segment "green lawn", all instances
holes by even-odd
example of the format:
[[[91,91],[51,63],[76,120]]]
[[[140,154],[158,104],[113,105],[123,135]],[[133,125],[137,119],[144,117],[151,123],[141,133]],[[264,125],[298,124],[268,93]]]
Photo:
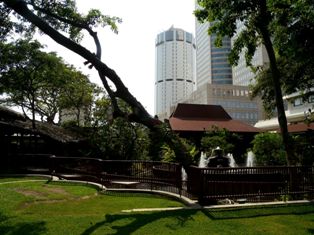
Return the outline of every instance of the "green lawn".
[[[59,183],[51,183],[46,180],[30,182],[25,182],[31,178],[16,179],[0,178],[0,235],[55,234],[59,235],[94,234],[179,234],[183,235],[190,234],[283,234],[314,234],[314,204],[288,206],[225,210],[218,209],[204,210],[182,210],[162,212],[127,213],[121,211],[138,208],[182,207],[181,203],[169,199],[148,194],[130,194],[119,193],[101,194],[96,189],[82,185]],[[25,181],[12,183],[11,181]]]

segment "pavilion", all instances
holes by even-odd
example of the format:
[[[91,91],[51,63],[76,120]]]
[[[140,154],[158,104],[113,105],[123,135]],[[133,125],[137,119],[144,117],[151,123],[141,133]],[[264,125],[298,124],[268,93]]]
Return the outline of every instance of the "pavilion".
[[[174,111],[169,118],[169,122],[171,129],[177,133],[182,137],[193,140],[196,145],[200,145],[200,141],[205,132],[213,130],[213,128],[225,129],[232,133],[238,134],[241,138],[241,145],[237,146],[240,152],[245,152],[247,148],[251,147],[250,144],[253,139],[255,134],[261,132],[261,130],[248,124],[241,121],[232,119],[222,106],[218,105],[189,104],[186,103],[179,103],[176,107]]]
[[[182,133],[189,132],[200,132],[209,131],[215,126],[221,129],[225,129],[231,132],[236,133],[258,133],[262,130],[245,123],[241,121],[232,119],[222,106],[218,105],[189,104],[183,103],[179,103],[174,111],[171,115],[169,120],[171,128],[176,132]]]

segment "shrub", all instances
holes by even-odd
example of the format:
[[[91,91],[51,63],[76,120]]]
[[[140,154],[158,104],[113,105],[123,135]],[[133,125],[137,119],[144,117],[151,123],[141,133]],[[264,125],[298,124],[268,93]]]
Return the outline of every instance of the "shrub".
[[[275,133],[260,133],[255,136],[253,142],[252,140],[253,148],[253,152],[255,155],[257,165],[285,165],[286,161],[284,148],[281,137],[279,134]]]

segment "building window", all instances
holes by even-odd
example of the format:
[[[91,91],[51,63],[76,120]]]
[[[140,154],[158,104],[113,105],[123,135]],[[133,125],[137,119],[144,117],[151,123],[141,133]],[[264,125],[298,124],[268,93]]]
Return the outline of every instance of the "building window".
[[[176,33],[176,40],[179,41],[183,41],[184,39],[184,31],[180,30],[177,30]]]
[[[166,31],[165,34],[166,41],[173,41],[173,31]]]
[[[213,52],[230,52],[230,48],[219,48],[215,47],[210,50]]]
[[[192,43],[192,34],[187,32],[186,33],[186,42],[191,43]]]
[[[314,103],[314,95],[309,96],[309,100],[308,98],[309,102],[310,103]]]
[[[301,106],[303,103],[303,101],[301,97],[297,98],[296,98],[293,103],[293,106],[297,107],[295,106]]]
[[[163,35],[162,33],[158,35],[158,44],[160,44],[164,42]]]

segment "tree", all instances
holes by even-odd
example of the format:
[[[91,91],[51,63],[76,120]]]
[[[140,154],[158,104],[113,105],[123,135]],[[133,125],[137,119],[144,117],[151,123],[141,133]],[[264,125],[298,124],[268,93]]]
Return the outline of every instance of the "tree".
[[[276,133],[262,133],[255,135],[253,142],[252,140],[253,146],[253,152],[255,155],[256,161],[258,165],[268,166],[271,165],[284,165],[285,163],[285,154],[282,143],[282,139],[281,136]]]
[[[273,43],[281,63],[280,66],[280,71],[283,71],[283,89],[288,94],[298,91],[303,91],[313,87],[314,85],[314,40],[313,36],[314,32],[314,14],[313,1],[305,0],[299,0],[297,1],[279,1],[275,2],[276,6],[276,16],[270,26],[274,35],[273,39]]]
[[[159,150],[159,152],[161,155],[161,159],[157,159],[166,162],[176,162],[176,157],[175,153],[172,148],[170,148],[168,144],[164,143],[163,143]],[[189,140],[184,138],[178,137],[179,138],[180,138],[182,142],[185,146],[188,151],[191,158],[191,163],[194,163],[192,164],[197,165],[199,160],[198,157],[199,151],[193,142],[189,141]]]
[[[19,40],[11,43],[0,43],[0,48],[2,56],[0,64],[0,81],[1,93],[5,94],[6,98],[2,101],[8,105],[17,106],[23,109],[25,117],[30,110],[33,122],[36,115],[50,123],[54,123],[55,118],[61,109],[79,108],[91,105],[92,94],[95,86],[89,82],[86,76],[72,67],[65,64],[61,58],[57,57],[55,53],[48,53],[41,51],[43,47],[38,41]]]
[[[278,67],[276,56],[275,48],[281,45],[279,36],[287,41],[287,37],[279,33],[279,30],[275,31],[273,29],[277,27],[279,21],[283,19],[284,14],[288,24],[298,20],[297,15],[289,15],[287,9],[297,7],[298,9],[294,11],[302,16],[308,12],[311,14],[312,5],[311,1],[294,1],[293,4],[288,1],[267,0],[253,1],[239,1],[229,0],[225,1],[213,0],[197,0],[200,7],[195,13],[199,21],[204,22],[206,21],[211,22],[208,30],[210,34],[213,33],[217,34],[217,39],[216,44],[220,45],[223,36],[233,37],[236,34],[237,24],[240,21],[244,23],[245,27],[238,35],[234,42],[234,45],[229,56],[229,59],[232,65],[236,65],[241,52],[245,47],[245,54],[247,65],[251,67],[251,61],[257,46],[263,44],[267,51],[270,62],[271,81],[275,99],[280,128],[286,153],[287,164],[294,164],[293,152],[291,148],[291,141],[287,127],[287,121],[284,109],[281,86],[281,82],[282,75]],[[283,24],[282,29],[285,28]],[[287,30],[288,35],[290,35]]]
[[[271,26],[271,29],[274,35],[274,44],[277,54],[277,61],[279,69],[281,72],[281,86],[285,95],[288,95],[295,92],[300,92],[304,94],[304,99],[306,100],[310,94],[308,90],[314,86],[314,40],[312,35],[314,34],[314,12],[313,7],[307,6],[306,8],[306,1],[300,2],[300,1],[293,4],[287,4],[283,2],[281,5],[280,17],[278,16]],[[271,72],[269,68],[264,68],[257,74],[256,83],[251,86],[252,93],[253,97],[259,95],[262,97],[263,103],[267,111],[271,114],[275,107],[273,85],[268,81],[271,81]]]
[[[95,96],[97,96],[102,90],[95,84],[91,83],[85,75],[78,71],[76,71],[72,66],[67,68],[64,72],[64,83],[62,91],[58,100],[58,106],[60,110],[60,115],[75,115],[75,124],[80,127],[82,120],[84,125],[87,125],[91,118],[91,113],[92,105],[95,100]]]
[[[56,100],[61,91],[62,75],[65,66],[61,59],[53,53],[46,53],[40,50],[44,47],[39,42],[26,40],[20,40],[10,43],[0,43],[0,48],[2,56],[0,64],[0,80],[1,93],[4,93],[6,97],[3,101],[7,104],[21,107],[27,117],[27,111],[30,111],[32,115],[32,120],[35,120],[35,114],[40,115],[43,120],[45,116],[48,122],[53,122],[55,116],[58,110],[56,104]]]
[[[0,0],[0,23],[11,29],[21,33],[32,32],[37,28],[42,32],[49,36],[58,43],[85,59],[85,64],[92,68],[94,67],[98,72],[100,78],[111,100],[114,117],[121,117],[125,118],[129,121],[143,124],[153,131],[159,131],[158,126],[162,123],[150,115],[139,101],[129,92],[116,72],[101,61],[101,47],[99,39],[95,30],[99,26],[110,26],[115,33],[117,29],[116,23],[122,22],[120,18],[105,16],[98,10],[93,9],[89,11],[87,15],[79,14],[75,5],[75,1],[71,0],[61,1],[63,0]],[[185,166],[189,166],[188,153],[181,142],[177,139],[173,139],[174,135],[169,135],[164,137],[168,143],[173,146],[177,157]],[[95,54],[79,44],[82,35],[82,31],[87,32],[94,40],[96,47]],[[130,106],[131,110],[130,114],[123,112],[118,104],[118,99],[122,99]],[[8,20],[8,17],[12,17],[13,13],[20,21]],[[0,29],[1,36],[9,33],[7,29]],[[109,87],[109,80],[113,84]]]
[[[89,154],[99,156],[103,156],[103,158],[113,159],[130,160],[148,159],[148,154],[149,140],[148,131],[146,127],[140,124],[129,122],[123,118],[117,117],[119,118],[112,119],[111,108],[111,100],[105,96],[97,100],[93,112],[93,118],[91,126],[89,129],[93,129],[90,132],[89,138],[97,150]],[[120,107],[124,107],[124,111],[127,112],[128,106],[121,101]]]

